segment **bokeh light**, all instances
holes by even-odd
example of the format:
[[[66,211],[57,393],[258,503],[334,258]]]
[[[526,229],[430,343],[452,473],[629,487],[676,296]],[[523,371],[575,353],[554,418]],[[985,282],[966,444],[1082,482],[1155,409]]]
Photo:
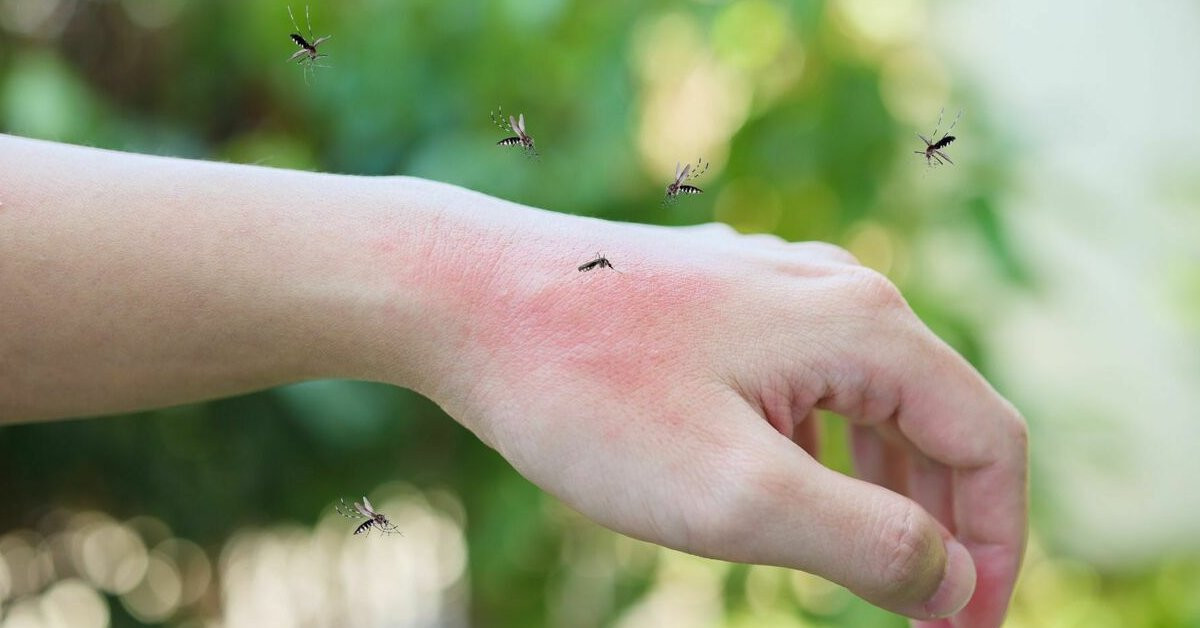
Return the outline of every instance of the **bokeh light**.
[[[105,628],[109,625],[110,617],[108,608],[104,600],[96,590],[87,584],[77,579],[68,579],[57,582],[42,595],[39,603],[43,624],[47,628]]]
[[[683,14],[671,13],[644,22],[639,28],[635,53],[638,71],[644,82],[638,145],[652,176],[668,183],[677,163],[689,163],[701,158],[713,164],[707,176],[716,176],[727,153],[729,140],[745,120],[750,106],[748,87],[741,76],[716,62],[696,23]]]
[[[141,538],[129,527],[110,521],[99,521],[91,524],[79,532],[81,538],[79,560],[80,571],[93,584],[106,592],[118,594],[126,593],[138,584],[146,573],[149,561],[146,548]]]
[[[462,529],[453,518],[433,509],[421,495],[410,490],[395,497],[372,501],[394,523],[402,534],[384,535],[376,531],[363,536],[351,536],[354,525],[331,510],[311,532],[298,527],[242,532],[229,541],[221,555],[220,572],[223,624],[231,628],[279,623],[289,625],[421,626],[458,624],[466,617],[464,576],[467,556]]]

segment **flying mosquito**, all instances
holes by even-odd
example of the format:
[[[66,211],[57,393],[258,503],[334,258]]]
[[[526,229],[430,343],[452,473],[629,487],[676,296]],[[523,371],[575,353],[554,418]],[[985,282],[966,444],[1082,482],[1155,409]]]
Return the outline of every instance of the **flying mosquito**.
[[[525,126],[525,120],[522,112],[516,119],[510,115],[505,121],[501,110],[498,115],[495,111],[491,115],[492,121],[502,130],[513,135],[496,142],[501,146],[521,146],[527,155],[536,157],[536,152],[533,138],[526,133]]]
[[[686,181],[696,179],[708,169],[709,164],[698,158],[694,169],[692,164],[682,165],[677,163],[674,179],[666,188],[666,198],[663,204],[668,204],[674,202],[680,194],[699,194],[704,191],[699,188],[685,183]]]
[[[310,14],[308,4],[305,8],[306,19],[308,28],[307,33],[307,39],[301,34],[301,30],[296,21],[289,4],[288,12],[295,30],[290,36],[292,40],[300,49],[296,51],[289,57],[288,61],[296,61],[304,66],[304,73],[306,84],[314,67],[329,67],[318,63],[318,59],[329,56],[318,52],[318,46],[332,37],[328,34],[315,39],[312,31]]]
[[[395,532],[398,528],[384,514],[375,511],[368,499],[364,496],[361,503],[356,501],[353,505],[353,510],[341,499],[341,505],[335,505],[335,511],[347,518],[354,519],[367,518],[354,530],[354,535],[368,533],[373,526],[384,534]]]
[[[578,267],[578,271],[583,272],[587,272],[597,268],[608,268],[618,272],[607,258],[598,252],[597,254],[597,258],[581,265]]]
[[[926,146],[924,150],[913,151],[916,154],[925,156],[928,166],[932,166],[934,161],[943,166],[943,161],[952,164],[954,163],[942,150],[958,138],[950,134],[962,115],[962,110],[960,109],[953,122],[941,138],[937,140],[938,129],[943,120],[944,108],[939,113],[938,121],[930,140],[921,135],[916,134]]]

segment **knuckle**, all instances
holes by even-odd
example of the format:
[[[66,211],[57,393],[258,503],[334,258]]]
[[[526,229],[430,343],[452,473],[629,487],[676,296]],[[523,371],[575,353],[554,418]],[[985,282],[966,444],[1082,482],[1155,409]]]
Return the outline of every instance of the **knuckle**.
[[[908,310],[907,303],[897,287],[885,276],[877,271],[864,267],[853,267],[843,270],[843,277],[846,283],[845,289],[849,291],[856,300],[859,307],[864,307],[869,310],[879,311]]]
[[[752,242],[759,243],[766,246],[777,246],[786,245],[787,241],[777,235],[769,233],[755,233],[743,236]]]
[[[816,241],[802,243],[801,246],[811,251],[816,255],[837,262],[857,266],[860,264],[857,258],[845,248],[831,243]]]
[[[1029,444],[1029,430],[1027,422],[1016,408],[1011,403],[1006,401],[1010,411],[1008,420],[1005,421],[1006,433],[1008,439],[1018,451],[1027,456]]]
[[[703,232],[712,233],[716,235],[736,235],[738,234],[737,230],[727,223],[721,222],[711,222],[698,225],[695,228]]]

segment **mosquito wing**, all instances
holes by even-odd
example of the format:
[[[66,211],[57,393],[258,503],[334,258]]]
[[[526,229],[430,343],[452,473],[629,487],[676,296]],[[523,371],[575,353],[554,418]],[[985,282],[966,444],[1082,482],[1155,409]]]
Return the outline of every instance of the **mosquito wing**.
[[[288,59],[289,62],[299,59],[304,56],[308,53],[307,49],[302,48],[292,54]]]
[[[327,35],[316,39],[311,45],[315,48],[325,41],[331,38],[333,35]]]
[[[691,164],[686,164],[682,169],[677,176],[675,182],[677,184],[679,184],[686,180],[691,169]]]
[[[365,495],[361,503],[356,502],[355,507],[359,512],[359,513],[368,518],[374,518],[375,512],[372,506]]]
[[[525,126],[525,120],[522,112],[518,118],[518,132],[523,138],[528,136]]]

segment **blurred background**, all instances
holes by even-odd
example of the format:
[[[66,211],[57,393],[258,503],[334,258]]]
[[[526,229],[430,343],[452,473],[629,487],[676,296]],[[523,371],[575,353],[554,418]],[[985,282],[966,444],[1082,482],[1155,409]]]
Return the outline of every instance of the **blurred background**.
[[[743,231],[836,242],[897,282],[925,321],[980,368],[1027,415],[1032,434],[1033,535],[1009,626],[1200,626],[1200,148],[1200,5],[1189,0],[949,2],[894,0],[779,1],[355,0],[312,2],[312,27],[328,56],[308,79],[294,62],[286,0],[0,0],[0,132],[121,150],[366,175],[408,174],[456,183],[523,203],[612,219],[680,225],[722,220]],[[685,626],[903,626],[906,622],[806,574],[694,558],[615,535],[583,519],[533,487],[430,402],[408,391],[359,382],[320,381],[207,403],[112,418],[0,428],[0,626]],[[332,512],[337,499],[365,495],[397,523],[404,536],[351,537],[354,523]],[[542,157],[535,162],[493,145],[504,136],[488,120],[495,108],[524,113]],[[704,193],[664,208],[658,201],[677,161],[711,160]],[[916,154],[944,107],[948,120],[964,109],[948,152],[957,165],[931,168]],[[826,463],[850,471],[837,417],[824,417],[833,438]]]

